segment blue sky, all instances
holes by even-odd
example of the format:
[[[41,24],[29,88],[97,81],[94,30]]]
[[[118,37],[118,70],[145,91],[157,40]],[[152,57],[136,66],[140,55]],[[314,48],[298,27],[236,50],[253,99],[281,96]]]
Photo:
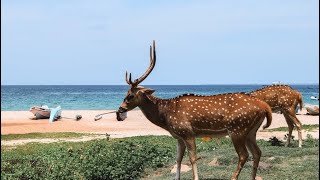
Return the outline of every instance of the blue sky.
[[[238,1],[153,1],[108,1],[98,0],[94,1],[74,0],[64,1],[60,0],[50,1],[30,0],[26,1],[10,0],[1,0],[1,84],[28,84],[43,85],[47,84],[76,85],[103,85],[126,84],[124,78],[126,69],[132,73],[134,78],[141,76],[149,65],[149,46],[154,38],[157,48],[157,63],[155,69],[142,84],[269,84],[276,81],[293,84],[319,83],[319,0],[282,0],[254,1],[250,0]]]

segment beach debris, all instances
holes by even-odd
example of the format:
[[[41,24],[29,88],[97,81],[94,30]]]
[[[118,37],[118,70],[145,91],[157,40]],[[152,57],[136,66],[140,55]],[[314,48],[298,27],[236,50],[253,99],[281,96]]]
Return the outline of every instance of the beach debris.
[[[78,121],[82,118],[82,116],[77,114],[75,117],[76,118],[64,117],[60,116],[62,117],[60,118],[71,119]]]
[[[305,108],[307,111],[307,115],[319,115],[319,105],[306,104],[305,107]]]
[[[96,115],[98,116],[95,116],[94,120],[96,121],[101,119],[103,117],[100,115]]]
[[[76,115],[76,119],[77,121],[81,119],[83,117],[80,115]]]
[[[96,115],[94,119],[96,121],[100,120],[102,117],[102,115],[113,113],[119,112],[117,111],[112,111],[110,112],[104,113]]]
[[[289,134],[287,134],[284,136],[284,140],[286,140],[290,137]],[[294,140],[295,135],[294,137],[292,134],[291,139],[292,140]]]
[[[268,139],[270,140],[268,142],[272,143],[271,144],[271,146],[283,146],[283,142],[276,137],[274,136]]]
[[[106,139],[109,140],[110,138],[110,134],[106,133],[105,136],[106,134]]]

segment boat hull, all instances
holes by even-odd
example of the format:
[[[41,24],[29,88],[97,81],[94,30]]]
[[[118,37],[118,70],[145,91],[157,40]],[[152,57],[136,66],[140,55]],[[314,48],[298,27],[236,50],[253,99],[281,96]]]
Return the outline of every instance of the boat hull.
[[[307,109],[307,114],[312,115],[319,115],[319,106],[315,105],[305,105],[306,111]]]
[[[51,113],[50,109],[46,109],[42,107],[34,106],[36,107],[32,107],[30,110],[30,112],[34,114],[36,118],[37,119],[48,119],[50,116],[50,111]]]

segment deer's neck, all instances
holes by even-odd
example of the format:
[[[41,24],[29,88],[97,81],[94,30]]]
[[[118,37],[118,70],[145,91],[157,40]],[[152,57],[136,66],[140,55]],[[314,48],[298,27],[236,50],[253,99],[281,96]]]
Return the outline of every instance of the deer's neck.
[[[163,100],[156,97],[152,95],[148,95],[145,100],[139,107],[148,120],[152,122],[154,124],[163,128],[167,130],[165,118],[162,113],[164,111],[165,111],[163,106],[161,104],[165,103],[166,100]]]

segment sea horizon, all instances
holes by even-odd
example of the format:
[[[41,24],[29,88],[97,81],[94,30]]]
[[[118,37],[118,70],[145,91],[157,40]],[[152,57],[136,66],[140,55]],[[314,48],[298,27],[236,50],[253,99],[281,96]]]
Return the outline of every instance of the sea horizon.
[[[128,84],[1,84],[1,86],[119,86],[126,85]],[[211,85],[261,85],[268,86],[273,84],[263,83],[242,83],[228,84],[220,83],[222,84],[216,83],[218,84],[144,84],[141,86],[192,86]],[[318,85],[319,87],[319,83],[281,83],[281,85]]]
[[[51,108],[52,107],[61,106],[63,110],[110,110],[117,109],[122,102],[128,90],[128,85],[1,85],[1,111],[28,111],[32,106],[41,105],[47,105]],[[237,92],[248,92],[267,86],[263,84],[229,84],[225,85],[217,84],[212,85],[143,85],[143,86],[155,89],[154,95],[160,98],[173,98],[186,93],[192,93],[202,95],[212,95]],[[311,96],[319,96],[319,85],[307,84],[300,85],[296,84],[294,85],[290,85],[292,88],[297,90],[302,94],[303,98],[304,104],[310,104],[319,105],[319,101],[310,99]]]

